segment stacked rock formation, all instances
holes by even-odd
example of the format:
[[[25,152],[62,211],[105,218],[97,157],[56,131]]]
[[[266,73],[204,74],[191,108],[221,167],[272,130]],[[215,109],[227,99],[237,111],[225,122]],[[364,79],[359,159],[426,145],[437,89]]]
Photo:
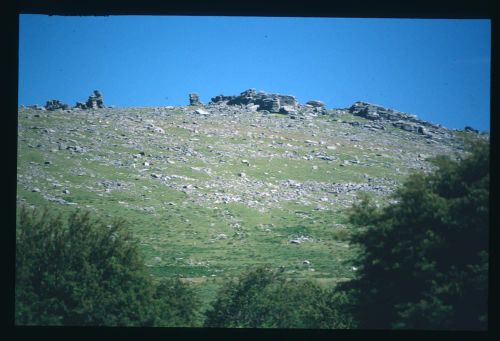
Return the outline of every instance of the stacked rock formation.
[[[219,95],[212,98],[210,102],[214,104],[223,103],[228,105],[257,106],[257,111],[268,111],[274,113],[282,112],[283,113],[293,113],[298,106],[298,102],[294,96],[285,95],[261,92],[258,92],[254,89],[248,89],[240,94],[239,96],[229,96]]]
[[[440,126],[424,121],[417,119],[416,115],[413,115],[382,107],[381,106],[363,102],[356,102],[349,108],[349,112],[356,116],[360,116],[373,121],[391,122],[393,126],[408,131],[413,132],[431,137],[426,128],[440,129]]]
[[[45,109],[51,111],[62,109],[64,110],[69,109],[69,105],[65,104],[58,100],[50,100],[46,102]]]
[[[93,94],[90,96],[89,97],[86,104],[87,108],[96,109],[101,108],[105,108],[104,102],[102,96],[102,95],[99,90],[94,90]]]
[[[105,107],[102,95],[100,91],[98,90],[94,90],[92,94],[89,97],[86,103],[80,102],[76,102],[75,108],[84,109],[94,109],[105,108]]]
[[[189,101],[191,106],[195,106],[204,105],[201,102],[197,93],[193,93],[189,94]]]

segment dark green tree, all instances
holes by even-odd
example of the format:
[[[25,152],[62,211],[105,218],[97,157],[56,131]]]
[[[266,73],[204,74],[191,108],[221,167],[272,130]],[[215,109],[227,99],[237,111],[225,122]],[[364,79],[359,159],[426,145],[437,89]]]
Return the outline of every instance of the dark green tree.
[[[65,222],[60,216],[56,217],[50,215],[46,209],[42,214],[35,210],[31,212],[23,208],[20,213],[16,234],[16,275],[15,298],[15,320],[17,325],[82,325],[131,326],[176,325],[190,322],[188,315],[195,314],[196,308],[189,304],[193,302],[193,294],[176,282],[175,288],[157,286],[146,270],[143,260],[138,251],[137,242],[127,230],[123,221],[116,221],[111,224],[98,220],[91,219],[89,213],[74,212]],[[186,306],[180,307],[170,303],[185,300]]]
[[[167,327],[191,327],[198,326],[198,321],[202,320],[202,316],[199,310],[201,303],[200,299],[192,288],[182,282],[177,278],[172,279],[163,279],[158,283],[154,297],[156,301],[157,315],[157,319],[156,326]]]
[[[359,269],[355,280],[341,285],[340,289],[350,294],[350,304],[345,306],[346,310],[353,315],[361,328],[380,329],[398,328],[421,329],[487,329],[489,194],[489,143],[481,141],[469,142],[467,156],[460,160],[452,160],[447,157],[436,158],[433,163],[439,168],[432,174],[413,174],[394,195],[396,203],[378,209],[366,197],[351,209],[350,221],[359,226],[352,234],[352,242],[361,249],[356,262]]]
[[[257,267],[244,274],[236,281],[229,281],[219,292],[217,298],[212,307],[206,314],[205,326],[210,327],[255,328],[348,328],[352,321],[336,308],[347,299],[345,294],[323,289],[312,282],[306,281],[287,280],[283,273],[262,267]]]

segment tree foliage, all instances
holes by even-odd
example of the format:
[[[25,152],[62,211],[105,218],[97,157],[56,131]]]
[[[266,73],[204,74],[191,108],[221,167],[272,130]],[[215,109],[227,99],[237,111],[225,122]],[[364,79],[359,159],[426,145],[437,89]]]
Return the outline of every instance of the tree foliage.
[[[127,230],[123,221],[116,221],[111,224],[91,219],[89,213],[73,212],[66,222],[59,216],[53,218],[46,209],[42,214],[35,210],[22,209],[17,229],[16,240],[16,255],[15,320],[17,325],[91,325],[124,326],[183,325],[190,322],[196,313],[196,300],[192,292],[180,283],[172,282],[157,285],[147,272],[137,248],[137,242]]]
[[[339,311],[337,306],[347,299],[345,294],[323,289],[314,283],[307,281],[301,281],[287,280],[281,272],[268,269],[264,267],[257,267],[242,275],[238,280],[229,282],[219,291],[217,298],[212,307],[206,314],[205,326],[209,327],[254,328],[348,328],[352,321]]]
[[[351,304],[346,306],[355,317],[361,328],[381,329],[396,328],[425,329],[483,329],[487,327],[488,241],[489,213],[489,143],[477,141],[468,146],[469,154],[462,160],[454,161],[447,157],[435,158],[434,163],[439,169],[431,174],[413,174],[395,194],[396,203],[380,209],[376,207],[366,198],[351,210],[350,221],[359,226],[352,235],[352,242],[362,249],[357,259],[359,270],[356,279],[341,286],[351,296]]]

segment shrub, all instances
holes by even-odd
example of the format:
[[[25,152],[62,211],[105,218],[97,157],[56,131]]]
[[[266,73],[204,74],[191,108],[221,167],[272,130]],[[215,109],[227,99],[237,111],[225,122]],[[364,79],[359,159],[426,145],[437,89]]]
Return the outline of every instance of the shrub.
[[[201,317],[199,309],[201,302],[194,290],[176,278],[174,279],[165,279],[159,282],[154,296],[157,301],[158,312],[157,315],[158,322],[154,325],[165,327],[191,327],[196,325]]]
[[[172,302],[173,297],[178,301],[192,302],[192,293],[178,284],[172,289],[161,285],[157,287],[147,272],[137,247],[137,242],[127,230],[123,221],[116,221],[111,224],[91,219],[89,213],[76,212],[70,215],[66,223],[60,216],[54,218],[46,210],[41,213],[35,209],[31,212],[23,208],[20,213],[16,234],[16,260],[15,321],[17,325],[66,325],[147,326],[182,323],[191,321],[187,317],[190,312],[194,314],[195,308],[188,305],[182,308]]]
[[[311,282],[307,281],[300,282],[293,280],[287,280],[281,272],[269,270],[263,267],[258,267],[244,274],[236,281],[229,281],[219,292],[217,298],[212,307],[206,314],[205,327],[231,327],[268,328],[348,328],[351,324],[351,320],[337,310],[337,305],[346,300],[346,296],[342,293],[326,290]]]

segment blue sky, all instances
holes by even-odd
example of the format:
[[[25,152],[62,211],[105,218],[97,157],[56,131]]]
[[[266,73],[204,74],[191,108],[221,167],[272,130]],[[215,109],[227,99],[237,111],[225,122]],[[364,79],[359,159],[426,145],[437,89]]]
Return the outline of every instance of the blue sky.
[[[235,95],[249,88],[265,91],[293,95],[302,103],[312,99],[322,100],[331,108],[344,108],[359,100],[377,104],[414,114],[422,119],[441,124],[449,128],[463,128],[466,124],[482,130],[489,130],[490,98],[490,20],[303,18],[152,16],[72,17],[35,15],[20,15],[19,67],[19,105],[43,104],[50,99],[59,99],[71,105],[86,99],[94,89],[101,89],[106,104],[120,107],[139,106],[187,105],[189,92],[197,92],[204,103],[217,94]]]

